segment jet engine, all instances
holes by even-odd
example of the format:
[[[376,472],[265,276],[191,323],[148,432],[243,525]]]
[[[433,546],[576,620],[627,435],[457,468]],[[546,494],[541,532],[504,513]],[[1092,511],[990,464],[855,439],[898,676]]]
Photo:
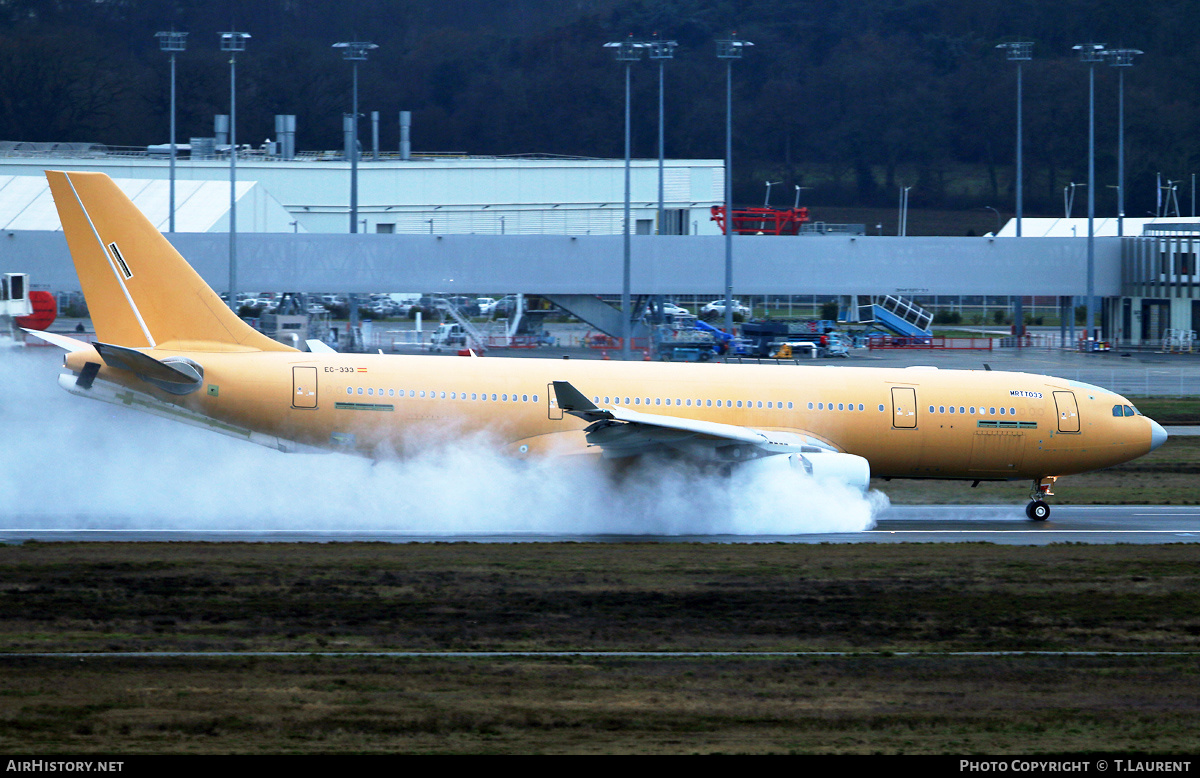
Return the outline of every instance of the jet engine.
[[[802,472],[818,480],[834,480],[865,491],[869,487],[870,475],[870,465],[866,459],[857,455],[829,452],[819,452],[769,456],[741,464],[740,469],[749,469],[756,473],[773,474],[781,475]]]

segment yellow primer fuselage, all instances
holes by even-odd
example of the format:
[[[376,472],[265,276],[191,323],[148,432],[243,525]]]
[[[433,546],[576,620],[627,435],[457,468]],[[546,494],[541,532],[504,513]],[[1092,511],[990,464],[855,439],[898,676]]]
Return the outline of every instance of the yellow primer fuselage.
[[[555,407],[551,381],[568,381],[600,407],[624,407],[648,413],[809,435],[869,461],[873,476],[990,479],[1038,478],[1090,471],[1133,459],[1151,450],[1152,422],[1143,416],[1114,416],[1113,408],[1130,404],[1122,397],[1099,387],[1038,375],[992,371],[664,363],[267,352],[205,352],[152,349],[154,357],[187,356],[204,366],[203,389],[179,398],[156,389],[126,371],[103,367],[97,378],[185,408],[226,425],[308,445],[353,450],[369,455],[405,454],[437,441],[483,432],[516,456],[589,453],[583,422]],[[67,364],[75,373],[96,356],[84,351],[68,354]]]

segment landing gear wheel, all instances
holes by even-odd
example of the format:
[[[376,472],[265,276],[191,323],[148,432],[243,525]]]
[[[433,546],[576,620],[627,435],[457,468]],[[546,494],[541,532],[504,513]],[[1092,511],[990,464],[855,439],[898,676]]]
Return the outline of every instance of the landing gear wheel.
[[[1026,510],[1026,514],[1028,518],[1034,521],[1044,521],[1048,518],[1050,511],[1050,506],[1045,502],[1041,500],[1034,500],[1027,505]]]

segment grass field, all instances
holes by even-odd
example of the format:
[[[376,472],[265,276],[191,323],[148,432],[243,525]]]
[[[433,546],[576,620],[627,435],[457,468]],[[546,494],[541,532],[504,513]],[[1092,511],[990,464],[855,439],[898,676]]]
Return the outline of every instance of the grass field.
[[[0,664],[0,748],[14,753],[286,753],[291,752],[548,753],[802,752],[809,753],[1189,753],[1200,743],[1200,628],[1199,545],[996,547],[984,544],[847,545],[571,544],[27,544],[0,548],[0,626],[6,651],[290,650],[303,652],[497,650],[799,651],[800,657],[621,658],[617,657],[427,658],[305,656],[289,658],[9,658]],[[1116,651],[1122,654],[957,656],[950,651]],[[1135,651],[1182,652],[1148,657]]]

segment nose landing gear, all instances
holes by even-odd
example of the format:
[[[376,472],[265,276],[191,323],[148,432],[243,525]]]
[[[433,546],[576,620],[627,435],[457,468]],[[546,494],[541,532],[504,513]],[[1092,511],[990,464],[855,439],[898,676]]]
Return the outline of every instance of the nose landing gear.
[[[1050,507],[1042,498],[1046,496],[1053,496],[1051,489],[1057,477],[1053,476],[1047,476],[1034,481],[1030,495],[1031,501],[1027,506],[1025,511],[1028,518],[1034,521],[1044,521],[1049,517]]]

